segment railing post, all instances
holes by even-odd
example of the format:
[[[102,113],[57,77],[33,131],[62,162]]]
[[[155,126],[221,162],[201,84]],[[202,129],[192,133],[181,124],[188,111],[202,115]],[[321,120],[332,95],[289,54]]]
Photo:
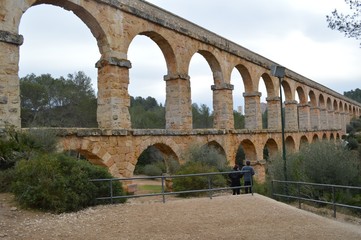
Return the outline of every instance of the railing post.
[[[113,186],[112,181],[114,180],[110,179],[109,183],[110,181],[110,196],[111,204],[113,204],[113,188],[112,184]]]
[[[254,192],[253,185],[253,178],[251,175],[251,184],[250,189],[252,197],[253,195],[253,190]]]
[[[212,193],[211,189],[212,189],[211,177],[212,176],[208,175],[208,182],[209,196],[211,200],[212,198]]]
[[[166,176],[162,175],[161,180],[162,194],[162,200],[164,204],[165,202],[165,193],[164,195],[165,191],[165,186],[164,188],[165,182],[165,177]]]
[[[332,196],[333,208],[334,214],[333,212],[333,217],[336,218],[336,211],[335,196],[335,188],[336,187],[332,186]]]
[[[301,209],[301,199],[300,196],[301,198],[300,193],[300,184],[298,181],[297,183],[298,195],[299,209]]]

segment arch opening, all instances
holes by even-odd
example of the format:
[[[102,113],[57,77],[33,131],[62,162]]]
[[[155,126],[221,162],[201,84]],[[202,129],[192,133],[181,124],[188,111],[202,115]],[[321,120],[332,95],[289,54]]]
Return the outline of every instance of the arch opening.
[[[234,124],[234,128],[237,129],[244,129],[245,127],[245,120],[244,111],[245,107],[243,94],[245,91],[245,81],[247,82],[250,81],[250,76],[246,81],[243,76],[249,76],[248,70],[244,67],[245,66],[240,65],[235,68],[234,68],[231,74],[231,85],[232,83],[234,87],[233,94],[233,106]]]
[[[136,36],[131,42],[128,49],[128,59],[132,62],[132,67],[129,71],[129,84],[128,91],[130,95],[130,112],[132,128],[145,129],[164,129],[166,124],[165,117],[165,111],[166,85],[163,76],[160,72],[167,73],[167,63],[162,50],[159,45],[160,44],[165,41],[161,36],[151,32],[147,32]],[[167,48],[167,44],[162,44],[163,48]],[[160,41],[161,43],[155,42],[153,39]],[[152,62],[148,60],[152,58]]]
[[[214,83],[212,70],[210,65],[204,52],[201,51],[194,54],[191,59],[189,67],[189,71],[191,90],[192,112],[193,129],[209,128],[213,128],[213,95],[211,89],[211,87]]]
[[[87,26],[97,26],[91,18],[84,11],[79,14],[84,20],[70,11],[67,11],[58,6],[47,4],[40,4],[30,8],[23,14],[18,31],[24,36],[25,42],[20,48],[19,77],[33,73],[37,75],[49,73],[55,77],[66,76],[78,71],[82,71],[92,79],[92,84],[95,90],[97,89],[97,70],[94,65],[100,58],[100,50],[97,44],[97,39],[93,36],[97,36],[101,40],[102,35],[99,27],[90,28]],[[33,29],[35,25],[39,30],[35,35]],[[59,31],[59,29],[66,29],[66,31]]]
[[[175,153],[170,147],[166,145],[161,143],[156,143],[158,144],[151,145],[140,154],[137,160],[134,171],[134,175],[160,176],[163,174],[173,174],[178,169],[179,165],[179,158]]]

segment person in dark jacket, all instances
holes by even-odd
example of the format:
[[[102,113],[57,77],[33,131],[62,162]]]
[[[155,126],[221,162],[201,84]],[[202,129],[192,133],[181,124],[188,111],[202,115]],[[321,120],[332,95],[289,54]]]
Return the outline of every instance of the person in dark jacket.
[[[231,180],[231,187],[238,187],[232,189],[233,193],[233,195],[239,195],[240,193],[241,183],[240,179],[242,178],[242,175],[240,171],[239,170],[239,166],[236,164],[233,169],[233,172],[231,173],[229,173],[229,177]]]
[[[244,181],[245,191],[246,195],[248,193],[252,193],[252,180],[253,176],[255,173],[253,167],[250,166],[250,162],[248,159],[246,162],[246,165],[242,167],[241,172],[242,172],[244,176]],[[249,187],[246,187],[247,186]]]

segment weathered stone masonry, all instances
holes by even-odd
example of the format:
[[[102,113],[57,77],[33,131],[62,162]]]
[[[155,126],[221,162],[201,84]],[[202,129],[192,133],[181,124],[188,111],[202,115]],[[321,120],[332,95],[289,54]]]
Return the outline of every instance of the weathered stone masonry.
[[[270,66],[276,63],[192,23],[144,1],[136,0],[2,0],[0,10],[0,129],[9,124],[21,128],[18,67],[19,61],[19,47],[24,39],[18,32],[21,17],[27,9],[40,4],[51,4],[74,12],[88,27],[97,41],[101,57],[96,64],[98,71],[98,100],[97,117],[99,130],[65,130],[61,148],[79,150],[91,161],[108,167],[115,176],[131,176],[140,153],[152,144],[167,155],[182,161],[181,153],[193,142],[217,145],[224,153],[231,164],[234,160],[237,149],[240,145],[245,149],[246,155],[262,172],[263,157],[262,150],[266,145],[273,154],[281,149],[279,79],[270,76]],[[302,142],[311,142],[317,139],[339,139],[345,132],[346,125],[352,117],[359,116],[361,105],[315,82],[287,69],[286,76],[281,83],[285,94],[286,139],[288,150],[297,149]],[[129,46],[136,35],[146,35],[157,44],[163,53],[167,68],[164,78],[166,82],[166,130],[132,130],[129,112],[130,99],[128,90],[131,61],[127,55]],[[188,72],[189,63],[195,53],[201,54],[207,61],[212,71],[214,83],[208,89],[213,92],[214,125],[212,130],[192,130],[191,93],[190,85],[191,77]],[[238,131],[234,129],[231,73],[235,68],[243,78],[244,87],[246,130]],[[264,80],[267,90],[268,116],[268,130],[262,130],[262,117],[260,107],[261,94],[257,86],[260,80]],[[294,100],[297,93],[300,101]]]

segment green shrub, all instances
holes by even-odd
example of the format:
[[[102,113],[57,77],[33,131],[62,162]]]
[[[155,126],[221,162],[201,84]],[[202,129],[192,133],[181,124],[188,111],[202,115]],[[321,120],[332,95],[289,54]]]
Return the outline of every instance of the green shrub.
[[[358,185],[357,181],[358,179],[360,163],[356,151],[351,151],[340,144],[323,141],[321,142],[313,143],[300,149],[301,150],[297,153],[287,155],[286,161],[287,167],[287,174],[288,180],[295,181],[301,181],[327,184],[350,185]],[[279,156],[271,160],[268,169],[269,173],[272,179],[283,180],[283,160]]]
[[[360,185],[360,162],[357,151],[353,151],[341,144],[324,141],[313,143],[304,147],[297,153],[290,154],[286,156],[287,172],[287,180],[292,181],[309,182],[313,183],[358,186]],[[332,193],[323,187],[318,187],[307,185],[301,187],[300,191],[303,197],[331,201],[332,197]],[[274,179],[279,180],[284,180],[283,167],[284,160],[279,156],[272,159],[268,167],[268,171],[269,175],[267,181]],[[290,195],[298,195],[298,190],[296,184],[286,184],[275,183],[273,190],[279,193],[283,193],[287,190]],[[346,196],[343,192],[336,195],[336,199],[343,203]]]
[[[11,186],[12,182],[14,179],[14,170],[13,168],[9,168],[5,170],[0,170],[0,192],[10,192],[11,190]]]
[[[144,171],[145,164],[143,167],[143,165],[139,165],[137,164],[134,170],[134,175],[140,175],[145,174]]]
[[[15,180],[13,181],[12,188],[16,198],[22,206],[57,213],[75,211],[97,204],[96,197],[105,196],[109,196],[109,183],[98,183],[90,182],[89,179],[100,178],[112,178],[107,170],[98,166],[94,166],[85,161],[80,161],[64,155],[48,155],[44,154],[30,160],[22,160],[18,162],[15,168]],[[114,195],[122,195],[122,190],[120,182],[113,182]]]
[[[208,146],[192,145],[184,154],[184,158],[188,161],[184,164],[179,166],[178,170],[174,173],[178,175],[200,173],[221,172],[230,170],[227,162],[225,156],[220,153],[216,148],[212,146]],[[208,189],[208,176],[192,176],[194,177],[189,177],[173,178],[173,191],[179,191]],[[223,187],[227,186],[227,182],[228,178],[224,175],[214,175],[210,177],[211,179],[213,188],[218,187]],[[183,197],[194,196],[198,196],[206,194],[206,192],[201,192],[197,193],[184,193],[179,195]]]
[[[162,169],[156,164],[149,164],[144,166],[144,174],[148,176],[161,176],[162,174]]]
[[[229,166],[225,156],[220,153],[215,147],[206,145],[202,146],[196,144],[191,146],[190,146],[184,154],[184,158],[188,163],[188,161],[193,162],[200,162],[207,166],[214,167],[219,171],[227,171],[229,170]]]
[[[167,171],[165,171],[169,174],[174,174],[180,169],[180,165],[178,161],[172,158],[170,158],[167,162]]]
[[[30,159],[35,156],[39,153],[49,153],[54,151],[56,147],[57,140],[54,132],[47,130],[35,129],[31,129],[26,132],[17,131],[12,127],[8,127],[2,135],[0,139],[0,170],[11,168],[15,166],[16,162],[22,159]]]
[[[253,192],[255,192],[262,195],[269,196],[271,195],[267,183],[258,183],[258,182],[254,180],[252,183],[253,185]]]
[[[191,176],[187,177],[181,177],[173,179],[173,189],[175,192],[193,190],[208,189],[209,185],[208,180],[208,176]],[[203,173],[218,172],[217,168],[207,165],[201,162],[188,162],[182,165],[176,175],[182,175],[198,173]],[[213,188],[218,187],[224,187],[227,185],[227,181],[225,177],[221,175],[214,175],[210,176]],[[199,192],[195,193],[182,193],[178,196],[184,197],[197,196],[201,196],[207,194],[207,192]]]
[[[348,138],[347,143],[348,141],[347,146],[350,150],[354,150],[358,149],[359,145],[359,143],[357,139],[355,138]]]

